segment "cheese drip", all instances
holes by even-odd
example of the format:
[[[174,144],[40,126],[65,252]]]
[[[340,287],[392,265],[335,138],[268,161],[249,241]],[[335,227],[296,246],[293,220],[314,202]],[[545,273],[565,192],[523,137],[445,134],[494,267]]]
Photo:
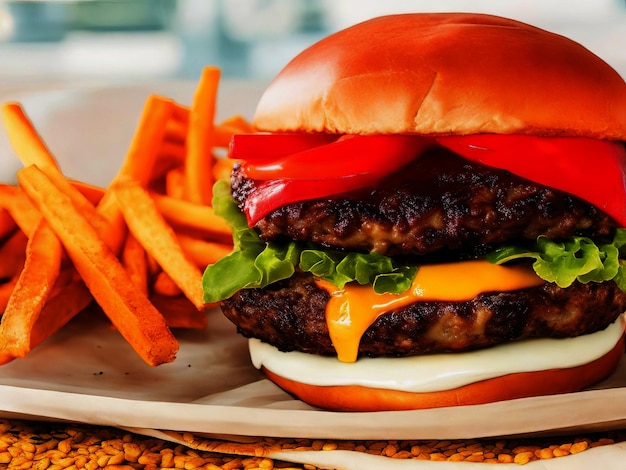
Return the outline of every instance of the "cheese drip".
[[[382,314],[418,301],[467,301],[484,292],[505,292],[539,285],[544,282],[528,266],[512,266],[496,265],[483,260],[420,266],[410,288],[402,294],[376,294],[370,286],[346,285],[342,290],[327,281],[319,280],[315,282],[329,293],[331,297],[326,307],[326,319],[331,340],[338,355],[338,359],[343,362],[353,362],[357,359],[359,344],[362,336],[370,325]]]

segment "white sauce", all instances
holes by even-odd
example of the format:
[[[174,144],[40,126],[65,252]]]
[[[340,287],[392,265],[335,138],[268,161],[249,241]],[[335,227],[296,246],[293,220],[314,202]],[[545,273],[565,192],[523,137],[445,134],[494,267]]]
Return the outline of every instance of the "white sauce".
[[[592,334],[566,339],[531,339],[508,343],[476,351],[450,354],[440,354],[399,358],[363,358],[354,363],[343,363],[332,357],[324,357],[298,352],[285,353],[256,339],[248,340],[252,362],[256,368],[264,367],[283,377],[303,383],[322,386],[335,385],[360,385],[369,387],[417,392],[429,392],[457,388],[471,383],[512,373],[528,372],[560,368],[570,368],[588,363],[605,355],[617,344],[626,329],[626,313],[606,329]]]

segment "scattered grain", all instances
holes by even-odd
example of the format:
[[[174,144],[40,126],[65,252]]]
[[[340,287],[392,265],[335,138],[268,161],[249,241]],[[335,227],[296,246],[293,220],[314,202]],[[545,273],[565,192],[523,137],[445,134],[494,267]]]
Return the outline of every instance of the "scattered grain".
[[[528,451],[522,451],[524,452],[516,453],[513,459],[513,462],[517,464],[523,465],[528,463],[532,460],[534,456],[534,452]]]
[[[586,441],[580,441],[573,444],[572,445],[569,451],[573,454],[579,453],[588,449],[590,444]]]
[[[490,463],[517,463],[522,465],[534,460],[563,457],[595,447],[626,441],[626,430],[601,433],[575,438],[512,439],[428,440],[353,441],[314,439],[288,439],[266,438],[250,444],[240,444],[205,439],[190,433],[175,434],[188,445],[175,444],[114,429],[62,424],[34,423],[0,419],[0,466],[5,465],[12,470],[26,469],[31,470],[165,470],[169,469],[204,470],[316,470],[311,466],[274,461],[267,457],[271,452],[281,450],[294,452],[311,450],[320,451],[344,450],[374,454],[396,459],[467,461]]]

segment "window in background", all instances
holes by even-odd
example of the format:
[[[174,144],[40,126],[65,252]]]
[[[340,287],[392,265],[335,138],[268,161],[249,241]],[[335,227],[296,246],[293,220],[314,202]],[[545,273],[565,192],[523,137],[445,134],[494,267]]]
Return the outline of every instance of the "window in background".
[[[60,0],[0,1],[0,86],[64,82],[108,82],[150,81],[166,79],[196,79],[203,65],[214,64],[222,68],[224,76],[265,80],[271,78],[296,53],[331,32],[370,17],[396,12],[417,11],[478,11],[514,17],[568,36],[584,44],[626,75],[626,0],[571,0],[509,0],[502,2],[487,0],[389,0],[383,2],[372,0]]]

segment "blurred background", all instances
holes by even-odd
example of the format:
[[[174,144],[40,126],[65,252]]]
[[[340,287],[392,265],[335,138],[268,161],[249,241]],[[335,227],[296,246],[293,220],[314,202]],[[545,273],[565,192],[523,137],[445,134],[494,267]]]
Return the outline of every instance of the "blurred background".
[[[571,37],[595,52],[626,76],[626,0],[384,0],[49,0],[0,1],[0,87],[9,88],[74,83],[126,83],[186,79],[196,80],[201,68],[208,63],[220,66],[225,77],[268,81],[296,53],[325,35],[364,19],[388,13],[414,11],[470,11],[491,13],[515,18]]]
[[[220,66],[222,73],[218,96],[217,119],[239,114],[251,118],[258,98],[269,81],[295,54],[326,35],[365,19],[385,14],[402,12],[473,11],[512,17],[570,37],[602,57],[626,78],[626,0],[19,0],[0,0],[0,101],[20,101],[68,176],[104,186],[113,177],[130,141],[147,95],[155,92],[189,105],[202,68],[208,64]],[[0,126],[0,181],[11,182],[20,164],[16,158],[8,158],[12,153],[2,126]]]

